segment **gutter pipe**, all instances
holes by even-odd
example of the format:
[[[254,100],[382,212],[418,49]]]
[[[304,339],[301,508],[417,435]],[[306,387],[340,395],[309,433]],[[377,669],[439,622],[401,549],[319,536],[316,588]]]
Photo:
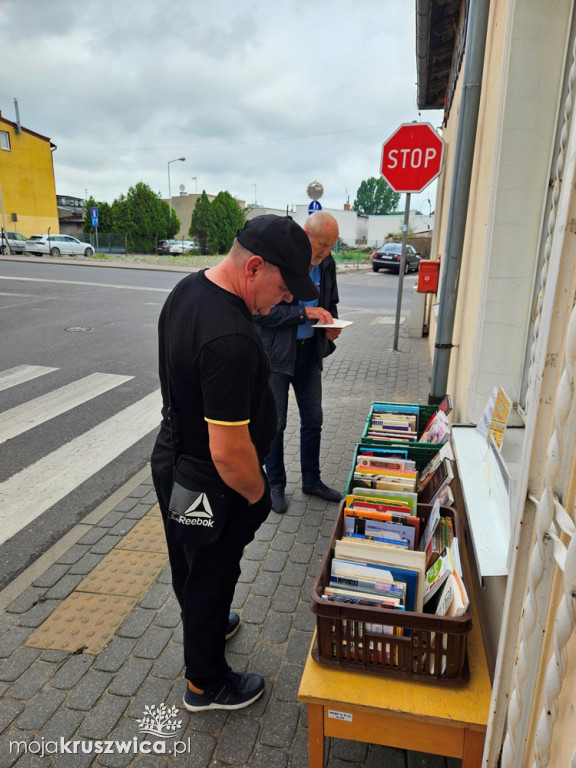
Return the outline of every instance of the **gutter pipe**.
[[[463,91],[459,114],[446,238],[443,260],[445,265],[441,275],[439,310],[429,400],[430,405],[440,403],[446,394],[449,367],[463,246],[465,233],[481,91],[490,0],[470,0],[466,37],[466,49],[463,78]]]

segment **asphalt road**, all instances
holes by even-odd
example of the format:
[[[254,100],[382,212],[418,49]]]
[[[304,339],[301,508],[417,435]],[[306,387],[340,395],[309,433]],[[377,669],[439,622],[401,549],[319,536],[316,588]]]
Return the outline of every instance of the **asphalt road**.
[[[29,261],[0,261],[0,340],[2,352],[0,371],[0,589],[147,463],[159,416],[156,340],[156,326],[160,309],[170,289],[183,277],[183,272],[142,269],[121,269]],[[381,311],[392,318],[395,314],[398,276],[359,269],[339,276],[340,315],[346,318],[346,311]],[[408,314],[415,276],[404,277],[403,315]]]

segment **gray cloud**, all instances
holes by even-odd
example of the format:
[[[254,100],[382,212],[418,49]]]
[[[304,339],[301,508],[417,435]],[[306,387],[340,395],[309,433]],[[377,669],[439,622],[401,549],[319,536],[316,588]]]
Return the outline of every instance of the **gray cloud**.
[[[86,190],[98,199],[110,201],[141,179],[167,197],[167,162],[184,155],[187,162],[170,164],[172,191],[184,184],[187,190],[228,191],[252,202],[279,207],[308,202],[305,189],[310,180],[319,179],[325,187],[324,206],[340,208],[349,196],[351,203],[362,179],[378,175],[382,142],[402,123],[420,119],[439,126],[440,112],[418,114],[415,103],[414,7],[403,0],[370,1],[322,0],[278,4],[259,0],[238,4],[228,0],[174,0],[170,5],[151,0],[86,0],[80,4],[64,0],[2,0],[0,7],[0,44],[4,69],[0,84],[0,109],[6,118],[14,119],[13,100],[17,96],[23,125],[48,137],[57,145],[54,161],[58,193],[84,197]],[[416,203],[431,196],[430,188],[414,199]]]

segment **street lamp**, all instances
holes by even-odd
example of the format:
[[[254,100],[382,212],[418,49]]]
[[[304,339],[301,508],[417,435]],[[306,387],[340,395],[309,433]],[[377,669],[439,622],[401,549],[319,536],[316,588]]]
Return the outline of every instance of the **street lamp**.
[[[167,165],[168,169],[168,180],[169,202],[169,207],[170,221],[172,218],[171,190],[170,181],[170,164],[174,162],[181,161],[185,161],[185,157],[181,157],[170,161],[169,160]]]
[[[192,180],[196,181],[195,182],[195,193],[197,193],[197,177],[195,176],[191,178],[193,179]]]

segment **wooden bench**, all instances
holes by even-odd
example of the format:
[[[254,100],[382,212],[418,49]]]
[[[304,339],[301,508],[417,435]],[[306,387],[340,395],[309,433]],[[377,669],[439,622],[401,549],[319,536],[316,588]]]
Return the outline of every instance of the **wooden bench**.
[[[308,723],[309,768],[323,768],[325,757],[325,737],[333,737],[458,758],[462,759],[462,768],[480,768],[491,697],[491,687],[481,635],[476,612],[473,627],[469,635],[467,648],[470,670],[470,682],[455,688],[390,677],[327,667],[315,662],[309,652],[298,694],[299,700],[307,703]]]

